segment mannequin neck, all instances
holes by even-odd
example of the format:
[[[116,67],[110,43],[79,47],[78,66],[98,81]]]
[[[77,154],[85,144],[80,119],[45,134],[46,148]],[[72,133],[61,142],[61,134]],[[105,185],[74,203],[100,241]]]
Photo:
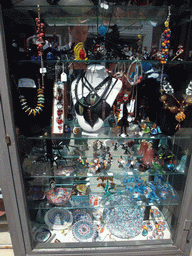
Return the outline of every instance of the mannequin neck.
[[[87,67],[87,70],[85,74],[86,79],[91,83],[98,83],[105,79],[109,75],[106,70],[105,66],[98,64],[93,64],[95,65],[91,65]]]

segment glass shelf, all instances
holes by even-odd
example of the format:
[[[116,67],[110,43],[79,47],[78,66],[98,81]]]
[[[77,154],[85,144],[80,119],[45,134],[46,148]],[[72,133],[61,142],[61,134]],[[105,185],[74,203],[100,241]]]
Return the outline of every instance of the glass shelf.
[[[179,204],[179,200],[178,198],[175,200],[170,198],[167,200],[161,200],[159,203],[155,202],[151,203],[142,201],[136,201],[138,205],[142,207],[153,206],[159,206],[157,207],[164,206],[176,206]],[[62,207],[66,209],[67,210],[84,209],[91,210],[95,211],[94,210],[102,209],[105,207],[101,205],[97,206],[84,206],[78,205],[74,206],[70,206],[66,204],[67,205],[62,206],[58,206],[58,207]],[[48,210],[50,209],[57,206],[49,204],[46,200],[42,201],[41,202],[41,209],[49,211]],[[32,202],[28,202],[28,207],[31,209],[38,210],[39,208],[39,202],[31,201]],[[89,202],[89,197],[85,195],[83,199],[82,197],[82,201],[80,201],[80,199],[79,197],[79,202],[84,202]],[[120,206],[123,208],[126,207],[129,207],[129,205]],[[109,206],[104,206],[107,208],[112,208]],[[73,196],[72,195],[71,200],[73,200]],[[85,200],[86,199],[88,200]]]
[[[89,24],[96,24],[96,19],[100,20],[102,19],[115,21],[119,23],[123,23],[130,20],[152,20],[156,21],[161,22],[166,19],[167,15],[167,6],[138,6],[120,5],[110,4],[108,10],[105,10],[98,5],[83,5],[82,6],[80,2],[79,5],[72,5],[66,6],[62,5],[50,6],[52,5],[43,6],[40,5],[41,16],[49,25],[52,24],[58,26],[61,24],[69,24],[70,22],[74,22],[81,18],[88,19],[83,22]],[[37,6],[22,6],[22,2],[21,4],[14,5],[14,9],[18,9],[25,12],[28,10],[32,10],[37,13]],[[110,16],[113,14],[113,17]],[[54,17],[57,16],[57,18]]]
[[[124,172],[120,169],[119,168],[118,172],[122,172],[122,174],[113,173],[113,170],[110,170],[110,172],[108,172],[100,174],[94,174],[90,173],[79,176],[74,174],[75,175],[64,176],[66,175],[59,175],[61,176],[55,175],[31,175],[29,176],[24,174],[25,179],[52,179],[52,178],[65,180],[66,179],[72,178],[75,179],[83,179],[93,177],[99,178],[100,177],[112,177],[117,178],[117,179],[121,177],[121,179],[123,175],[128,175],[129,177],[133,177],[135,176],[133,172],[132,174],[129,172]],[[149,176],[147,177],[153,176],[157,176],[161,175],[163,176],[167,176],[172,175],[170,176],[177,175],[183,175],[183,173],[175,172],[177,171],[173,172],[156,173],[155,172],[153,173],[149,171],[145,171],[147,172],[140,172],[139,176]],[[46,186],[50,184],[48,184],[43,185]],[[67,184],[62,184],[65,185]]]
[[[60,63],[84,63],[87,65],[91,64],[110,63],[114,64],[121,63],[130,63],[134,62],[132,60],[124,59],[107,59],[95,60],[89,59],[85,61],[86,60],[79,60],[67,59],[69,60],[64,59],[46,60],[45,58],[44,63],[45,65]],[[163,65],[167,66],[183,65],[187,64],[191,65],[192,63],[192,61],[186,61],[188,60],[179,61],[176,60],[172,61],[167,61],[167,63]],[[156,66],[162,66],[162,63],[161,65],[160,61],[154,60],[142,60],[142,59],[138,61],[140,61],[143,63],[149,63]],[[32,60],[26,59],[24,60],[15,61],[19,64],[18,65],[22,63],[35,63],[40,65],[41,63],[41,62],[37,60]]]
[[[84,140],[88,139],[93,140],[99,140],[114,139],[118,141],[122,141],[123,142],[128,139],[137,140],[157,140],[162,138],[183,139],[191,139],[191,135],[189,134],[182,134],[181,130],[177,132],[177,133],[170,137],[165,135],[161,133],[162,134],[153,135],[149,133],[139,133],[142,131],[137,126],[135,130],[132,130],[128,129],[128,135],[127,137],[123,137],[119,136],[120,127],[112,128],[111,128],[107,125],[103,125],[103,127],[98,131],[94,133],[88,133],[81,131],[78,135],[74,135],[72,132],[68,133],[60,134],[62,135],[51,134],[50,129],[51,131],[51,127],[47,127],[42,131],[42,135],[27,136],[27,137],[22,135],[17,137],[20,139],[26,138],[27,139],[33,139],[42,140],[46,139],[51,140],[65,140],[65,139],[69,141],[71,139],[80,140]],[[73,127],[78,127],[80,126],[76,123],[72,122],[67,122],[65,123],[70,125],[71,131],[73,130]]]

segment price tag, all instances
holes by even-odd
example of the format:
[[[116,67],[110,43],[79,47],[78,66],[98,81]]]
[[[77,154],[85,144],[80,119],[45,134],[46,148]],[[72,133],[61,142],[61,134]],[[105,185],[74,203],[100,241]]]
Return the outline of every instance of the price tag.
[[[62,82],[66,82],[67,80],[67,74],[64,72],[62,72],[61,75],[61,80]]]
[[[40,73],[42,74],[47,73],[47,69],[44,67],[45,68],[40,68]]]

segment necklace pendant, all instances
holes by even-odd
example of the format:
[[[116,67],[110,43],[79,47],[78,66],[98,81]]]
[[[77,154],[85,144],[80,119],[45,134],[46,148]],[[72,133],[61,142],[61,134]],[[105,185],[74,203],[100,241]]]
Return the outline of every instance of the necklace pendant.
[[[32,108],[28,107],[30,108],[26,108],[28,109],[24,111],[27,112]]]
[[[93,123],[91,113],[91,108],[90,105],[87,111],[88,111],[88,114],[91,126],[93,127]]]
[[[37,103],[37,106],[44,107],[44,105],[43,105],[39,103],[38,105]]]
[[[38,108],[35,109],[36,113],[40,114],[38,113],[40,113],[40,109]]]
[[[80,104],[79,106],[79,114],[82,115],[83,115],[84,109]],[[84,102],[84,99],[83,97],[80,101],[83,105]]]
[[[42,108],[39,106],[38,105],[36,109],[38,109],[38,111],[42,111]]]
[[[22,107],[22,111],[23,110],[27,108],[29,107],[26,105]]]
[[[38,97],[44,97],[44,94],[43,93],[39,93],[38,95],[37,93]]]
[[[43,92],[43,89],[37,89],[37,94],[43,94],[44,90]]]
[[[33,109],[31,109],[28,114],[28,116],[32,114],[31,113],[33,112]]]
[[[103,100],[102,109],[102,119],[105,120],[105,114],[106,102],[107,101]]]
[[[95,104],[96,99],[96,95],[95,94],[91,94],[90,97],[90,103],[91,105]]]
[[[33,115],[36,116],[36,111],[37,110],[33,109]]]
[[[20,105],[22,106],[27,105],[27,102],[24,102]]]
[[[40,100],[39,100],[38,99],[37,104],[42,104],[46,101]]]

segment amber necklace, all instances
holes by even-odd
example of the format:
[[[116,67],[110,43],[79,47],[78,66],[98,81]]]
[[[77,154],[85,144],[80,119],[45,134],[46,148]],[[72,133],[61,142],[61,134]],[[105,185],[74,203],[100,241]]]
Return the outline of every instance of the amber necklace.
[[[160,100],[163,104],[164,109],[167,109],[174,114],[175,114],[175,120],[179,122],[176,127],[175,130],[180,129],[181,125],[180,123],[185,120],[186,116],[184,112],[186,111],[189,105],[192,105],[192,83],[191,81],[186,90],[186,93],[183,100],[180,102],[173,94],[174,92],[172,88],[171,92],[170,94],[167,90],[167,93],[164,86],[164,89],[161,82],[161,86],[160,93],[161,93]],[[178,106],[174,105],[172,105],[170,106],[168,102],[168,95],[172,97],[177,103]],[[171,85],[169,85],[169,89],[171,89]]]

